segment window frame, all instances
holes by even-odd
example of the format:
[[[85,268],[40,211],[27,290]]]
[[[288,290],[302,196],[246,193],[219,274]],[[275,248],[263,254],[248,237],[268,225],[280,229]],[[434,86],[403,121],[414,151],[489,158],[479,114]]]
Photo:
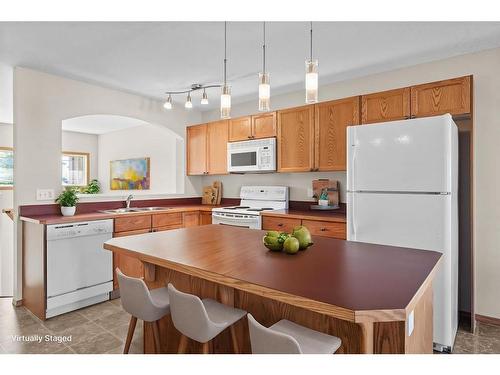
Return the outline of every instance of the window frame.
[[[0,190],[13,190],[14,186],[14,180],[12,184],[13,185],[0,185]],[[2,151],[11,151],[14,158],[14,149],[11,147],[5,147],[1,146],[0,149]]]
[[[66,151],[62,151],[61,156],[61,182],[63,187],[78,187],[78,188],[87,186],[90,182],[90,153],[86,152]],[[85,184],[81,185],[65,184],[62,181],[62,157],[65,156],[84,156],[86,161],[86,180]]]

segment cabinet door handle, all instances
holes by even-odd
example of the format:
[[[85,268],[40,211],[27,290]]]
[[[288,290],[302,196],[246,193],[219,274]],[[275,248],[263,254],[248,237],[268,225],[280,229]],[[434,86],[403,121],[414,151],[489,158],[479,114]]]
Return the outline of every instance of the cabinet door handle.
[[[323,231],[328,231],[328,229],[324,227],[320,228],[320,231],[325,232]]]
[[[277,224],[278,227],[282,227],[285,225],[282,223]]]

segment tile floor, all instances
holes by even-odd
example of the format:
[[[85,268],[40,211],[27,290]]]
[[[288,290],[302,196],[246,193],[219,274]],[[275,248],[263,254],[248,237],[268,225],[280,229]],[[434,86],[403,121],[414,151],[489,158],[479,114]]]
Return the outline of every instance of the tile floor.
[[[97,354],[107,353],[112,354],[122,353],[130,316],[121,309],[120,300],[110,301],[72,312],[42,322],[23,307],[16,308],[12,306],[10,298],[0,298],[0,353],[9,353],[72,354],[76,353]],[[500,353],[500,326],[478,323],[475,334],[459,329],[454,348],[454,353],[460,354],[479,353]],[[41,344],[35,341],[25,342],[12,340],[14,335],[29,337],[72,337],[70,342],[45,341]],[[142,339],[142,325],[138,322],[129,353],[142,353],[143,344]]]
[[[10,298],[0,298],[0,353],[24,353],[43,354],[55,353],[59,354],[82,353],[91,354],[110,353],[122,353],[127,332],[130,316],[121,308],[120,299],[106,302],[49,319],[44,322],[41,321],[23,307],[16,308],[12,306]],[[143,353],[142,324],[138,322],[129,353]],[[23,342],[14,340],[13,335],[29,337],[53,337],[57,339],[63,337],[72,337],[70,342],[44,341],[40,343],[35,341]]]

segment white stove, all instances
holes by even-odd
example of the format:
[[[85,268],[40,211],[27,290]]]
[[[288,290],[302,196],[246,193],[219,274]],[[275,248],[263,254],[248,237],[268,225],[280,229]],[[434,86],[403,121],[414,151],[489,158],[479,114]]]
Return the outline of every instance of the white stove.
[[[240,205],[236,206],[216,208],[212,209],[212,224],[219,224],[246,227],[252,229],[262,229],[262,221],[261,214],[263,211],[287,209],[289,200],[288,195],[288,187],[282,186],[242,186],[240,192]]]

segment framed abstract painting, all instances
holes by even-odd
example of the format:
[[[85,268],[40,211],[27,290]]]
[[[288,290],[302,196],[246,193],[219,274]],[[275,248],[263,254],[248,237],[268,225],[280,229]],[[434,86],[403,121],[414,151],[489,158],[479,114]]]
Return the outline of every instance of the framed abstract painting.
[[[144,158],[140,158],[120,160],[115,160],[110,162],[110,190],[146,190],[150,189],[150,160],[149,156]]]

